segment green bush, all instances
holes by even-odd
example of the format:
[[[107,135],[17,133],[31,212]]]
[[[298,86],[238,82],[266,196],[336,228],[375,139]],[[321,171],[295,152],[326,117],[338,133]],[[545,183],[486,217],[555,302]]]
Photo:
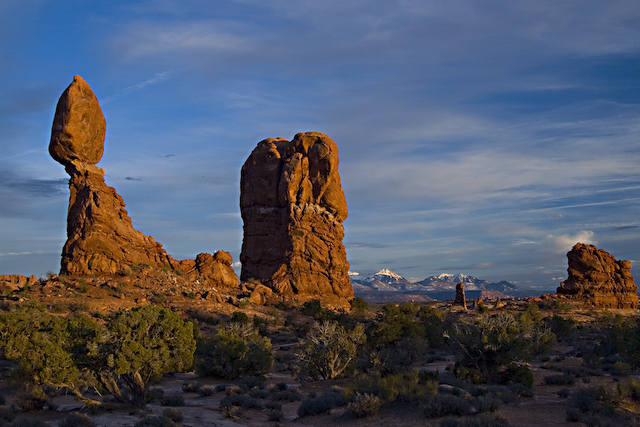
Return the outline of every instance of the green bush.
[[[350,301],[350,307],[352,311],[358,314],[361,314],[367,311],[369,307],[369,305],[365,300],[360,297],[356,297],[351,300]]]
[[[212,376],[220,378],[231,379],[239,378],[246,375],[262,375],[270,369],[273,363],[273,354],[270,340],[266,337],[261,336],[256,328],[251,324],[232,323],[221,326],[214,337],[201,339],[198,344],[196,369],[199,375]]]
[[[256,409],[260,410],[264,409],[264,405],[261,400],[253,397],[241,394],[232,394],[222,399],[220,403],[220,408],[227,408],[238,407],[248,409]]]
[[[180,407],[184,406],[185,402],[185,397],[181,394],[165,394],[162,399],[162,406]]]
[[[241,311],[237,311],[233,313],[231,318],[231,322],[241,323],[245,324],[249,323],[249,318],[247,314]]]
[[[182,411],[172,408],[165,408],[162,413],[164,418],[167,418],[176,423],[180,423],[184,419]]]
[[[575,384],[576,380],[575,376],[564,374],[553,374],[555,375],[546,376],[544,379],[544,383],[547,385],[566,385],[571,386]]]
[[[366,339],[363,326],[358,324],[352,331],[347,331],[335,321],[325,321],[320,323],[316,322],[313,328],[306,338],[302,339],[297,354],[299,360],[297,373],[299,377],[310,380],[323,379],[333,379],[345,374],[355,361],[359,350]]]
[[[384,305],[381,316],[367,330],[368,343],[371,350],[371,364],[373,368],[383,374],[397,372],[415,363],[425,355],[429,346],[438,347],[442,345],[443,325],[443,312],[429,307],[423,307],[415,303],[403,303],[399,305],[390,303]]]
[[[89,415],[80,413],[74,413],[70,414],[58,424],[58,427],[93,427],[95,424],[93,420]]]
[[[471,411],[471,402],[464,398],[451,395],[442,395],[438,394],[427,401],[423,413],[428,418],[435,418],[452,415],[457,416],[461,416],[469,414]]]
[[[119,400],[141,406],[145,405],[150,383],[160,378],[164,373],[183,371],[192,367],[195,347],[192,324],[167,309],[151,306],[118,312],[106,326],[97,323],[85,316],[69,316],[62,318],[51,316],[37,307],[26,307],[17,311],[0,315],[0,345],[6,358],[18,361],[25,378],[35,385],[70,391],[79,399],[88,404],[99,404],[83,396],[83,390],[88,381],[94,380],[93,385],[100,385]],[[123,393],[122,386],[127,388]]]
[[[348,411],[355,416],[359,418],[362,418],[370,416],[375,415],[381,407],[382,403],[381,399],[377,396],[370,394],[361,394],[357,393],[353,401],[348,404]]]
[[[533,356],[547,353],[555,342],[555,336],[551,330],[535,320],[536,313],[523,312],[517,315],[510,313],[500,313],[493,315],[484,315],[477,317],[470,322],[460,322],[455,324],[451,332],[453,344],[461,350],[457,352],[456,375],[476,383],[489,382],[512,382],[517,381],[525,384],[532,383],[532,377],[526,364]]]
[[[176,423],[170,419],[163,416],[146,416],[146,417],[137,422],[133,427],[179,427]]]
[[[340,406],[344,406],[348,404],[343,392],[339,390],[332,390],[322,394],[320,397],[314,398],[308,398],[301,403],[297,411],[298,416],[300,417],[317,415],[330,412],[330,410]]]

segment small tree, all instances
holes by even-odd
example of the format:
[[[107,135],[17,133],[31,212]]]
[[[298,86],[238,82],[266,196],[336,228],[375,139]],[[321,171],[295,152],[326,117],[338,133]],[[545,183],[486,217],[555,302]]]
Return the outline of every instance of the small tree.
[[[351,331],[347,331],[335,321],[326,321],[319,323],[315,323],[314,327],[307,337],[300,342],[300,349],[297,355],[299,359],[299,376],[313,380],[319,377],[323,379],[332,379],[341,376],[355,360],[360,346],[364,343],[366,338],[363,327],[360,323]]]
[[[228,379],[234,379],[246,375],[253,376],[262,375],[270,369],[273,363],[273,356],[271,342],[267,337],[261,336],[257,328],[250,324],[232,322],[219,328],[215,336],[198,340],[198,360],[196,368],[200,375],[208,375]]]
[[[122,380],[130,391],[133,403],[140,407],[145,405],[145,397],[152,381],[159,380],[163,374],[171,372],[184,372],[193,366],[193,357],[195,349],[195,342],[192,322],[182,320],[176,313],[164,308],[150,305],[140,308],[118,312],[108,326],[109,337],[98,346],[94,359],[93,367],[101,382],[113,395],[122,400],[122,393],[118,386],[118,379]]]
[[[36,308],[28,308],[0,316],[0,345],[6,358],[20,361],[20,368],[28,379],[36,385],[67,389],[87,403],[96,404],[100,403],[83,397],[83,387],[89,380],[97,381],[115,397],[124,402],[129,401],[120,388],[123,383],[129,390],[133,404],[144,407],[147,392],[151,382],[160,378],[164,373],[184,371],[192,366],[195,342],[191,323],[183,320],[170,310],[153,306],[142,308],[119,312],[106,327],[84,316],[60,318],[52,316]]]
[[[96,324],[86,317],[78,318],[74,317],[58,318],[50,315],[38,307],[23,307],[17,311],[0,315],[0,345],[6,358],[10,360],[19,360],[19,366],[26,382],[36,387],[45,386],[58,389],[63,388],[70,391],[78,398],[88,404],[99,403],[83,396],[82,389],[87,383],[83,377],[81,369],[74,359],[74,325],[81,324]]]
[[[534,356],[546,353],[555,342],[556,338],[552,331],[541,322],[534,321],[530,313],[524,312],[517,316],[510,313],[502,313],[494,315],[483,315],[477,318],[471,323],[461,323],[454,325],[453,341],[460,349],[456,366],[457,374],[477,382],[510,382],[514,372],[528,382],[530,378],[529,372],[520,372],[524,369],[531,370],[526,363]]]

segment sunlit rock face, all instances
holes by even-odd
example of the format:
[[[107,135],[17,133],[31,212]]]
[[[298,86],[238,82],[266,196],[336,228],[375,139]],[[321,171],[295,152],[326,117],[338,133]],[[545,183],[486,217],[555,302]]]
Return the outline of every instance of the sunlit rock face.
[[[349,214],[338,171],[339,162],[337,145],[325,134],[314,132],[297,134],[292,141],[280,138],[272,138],[260,141],[243,166],[241,173],[241,193],[240,204],[244,227],[244,236],[241,256],[242,268],[241,279],[245,281],[256,279],[281,294],[295,296],[300,299],[310,299],[315,298],[343,303],[354,295],[348,274],[349,267],[343,242],[344,229],[342,224]]]
[[[80,276],[94,274],[112,274],[129,270],[133,267],[142,266],[158,269],[176,269],[193,279],[228,287],[238,286],[238,280],[231,266],[231,256],[222,250],[215,254],[200,254],[195,260],[177,261],[167,254],[160,243],[133,228],[122,198],[113,188],[106,185],[104,178],[104,170],[96,166],[103,154],[106,129],[106,122],[97,98],[87,83],[79,76],[75,76],[73,81],[59,98],[53,122],[49,151],[54,159],[63,165],[70,176],[69,184],[70,194],[67,222],[67,240],[62,251],[61,274]]]
[[[558,294],[570,295],[582,300],[588,305],[598,308],[637,309],[638,301],[637,287],[630,271],[631,261],[617,260],[607,252],[592,245],[578,243],[567,253],[568,263],[568,277],[557,289]]]

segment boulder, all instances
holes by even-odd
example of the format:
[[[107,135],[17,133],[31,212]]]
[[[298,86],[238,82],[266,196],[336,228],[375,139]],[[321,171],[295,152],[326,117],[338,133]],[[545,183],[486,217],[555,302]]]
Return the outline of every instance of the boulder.
[[[242,265],[241,280],[246,281],[256,279],[277,292],[303,300],[314,299],[346,301],[354,296],[348,273],[349,268],[343,243],[344,229],[342,224],[349,214],[338,170],[339,162],[337,145],[325,134],[314,132],[297,134],[292,141],[281,138],[266,139],[258,143],[242,168],[240,205],[244,226],[244,232],[241,259]]]
[[[261,284],[259,284],[254,288],[249,297],[249,302],[253,304],[260,305],[265,305],[274,292],[269,288]]]
[[[637,309],[638,301],[637,287],[630,271],[631,263],[625,260],[617,260],[609,253],[592,245],[578,243],[567,253],[568,263],[568,277],[557,289],[557,294],[570,296],[583,302],[587,305],[596,308]]]

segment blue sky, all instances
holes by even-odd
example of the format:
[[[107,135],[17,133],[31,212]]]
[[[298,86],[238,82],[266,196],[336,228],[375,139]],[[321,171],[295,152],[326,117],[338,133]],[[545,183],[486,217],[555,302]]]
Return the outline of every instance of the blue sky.
[[[369,273],[385,267],[412,279],[447,272],[468,274],[491,280],[505,280],[541,290],[553,290],[566,276],[566,253],[576,241],[596,244],[620,259],[631,259],[636,280],[640,256],[640,7],[639,1],[523,1],[313,0],[193,0],[115,1],[2,0],[0,10],[0,273],[37,274],[58,270],[61,250],[66,238],[67,174],[46,152],[57,98],[78,73],[90,84],[100,101],[108,123],[104,156],[99,165],[106,170],[106,181],[123,196],[135,227],[157,239],[176,259],[192,258],[198,253],[227,249],[237,261],[243,235],[238,203],[240,168],[258,141],[268,137],[292,138],[299,131],[321,131],[333,138],[340,148],[340,171],[350,211],[345,227],[345,243],[352,270]]]

